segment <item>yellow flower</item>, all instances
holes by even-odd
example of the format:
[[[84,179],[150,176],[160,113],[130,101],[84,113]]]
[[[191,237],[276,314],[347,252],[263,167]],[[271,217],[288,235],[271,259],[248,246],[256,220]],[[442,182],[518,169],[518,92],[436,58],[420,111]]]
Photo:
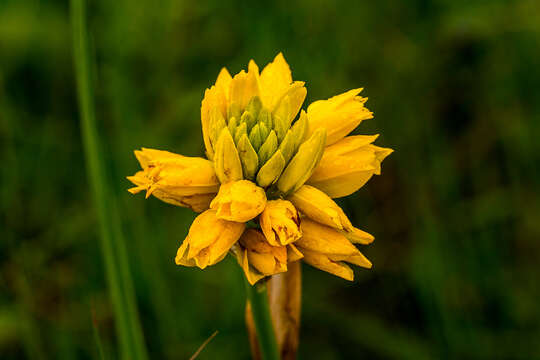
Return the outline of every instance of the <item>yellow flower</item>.
[[[339,229],[352,230],[353,227],[350,221],[343,211],[328,195],[314,187],[305,184],[288,198],[293,203],[295,207],[305,215],[313,220],[325,225]]]
[[[348,280],[352,281],[354,277],[353,271],[345,262],[367,268],[371,268],[372,264],[342,233],[332,228],[308,219],[302,219],[301,225],[303,237],[294,244],[304,256],[304,261],[313,266]]]
[[[353,244],[370,244],[374,237],[353,226],[346,213],[331,199],[348,195],[359,189],[374,174],[380,174],[380,164],[392,150],[372,145],[377,136],[348,136],[362,121],[374,117],[364,105],[367,99],[359,96],[361,89],[354,89],[326,100],[316,101],[302,111],[302,106],[307,94],[304,82],[293,80],[289,66],[280,52],[261,72],[254,61],[250,61],[247,69],[233,76],[223,67],[214,85],[207,89],[201,104],[201,127],[207,159],[188,157],[160,150],[146,149],[134,152],[143,170],[127,178],[137,186],[128,190],[132,193],[143,191],[171,204],[187,207],[202,213],[194,220],[187,237],[178,250],[176,264],[204,268],[221,260],[230,249],[234,252],[250,283],[287,270],[287,263],[303,258],[307,263],[347,279],[352,280],[352,271],[345,262],[367,267],[372,265]],[[246,221],[251,229],[244,233]]]
[[[233,250],[240,265],[244,271],[249,283],[252,285],[264,277],[287,271],[287,255],[288,251],[286,246],[272,246],[266,241],[265,237],[260,231],[253,229],[247,229],[244,233]]]
[[[290,201],[278,199],[268,201],[266,206],[259,219],[261,228],[269,244],[274,246],[285,245],[289,244],[297,240],[301,237],[300,227],[299,229],[300,222],[298,214],[296,209]]]
[[[128,190],[134,194],[144,190],[147,198],[152,195],[165,202],[184,207],[189,207],[198,212],[208,209],[210,202],[218,190],[219,183],[211,162],[202,158],[186,157],[164,151],[143,148],[141,151],[135,151],[136,156],[140,163],[143,170],[127,178],[137,186]]]
[[[392,149],[377,147],[371,143],[379,136],[359,136],[349,136],[326,148],[320,162],[307,183],[323,191],[333,198],[343,197],[352,194],[365,184],[374,174],[379,176],[381,168],[381,162],[394,151]]]
[[[266,201],[266,196],[264,190],[248,180],[239,180],[241,181],[232,182],[221,185],[219,192],[210,205],[211,209],[216,210],[218,218],[237,222],[246,222],[256,217],[265,209]]]
[[[374,237],[368,233],[354,227],[344,212],[327,194],[316,188],[308,185],[304,185],[297,191],[288,198],[302,214],[317,222],[337,229],[353,243],[368,244],[374,240]]]
[[[220,219],[216,216],[216,212],[212,210],[207,210],[199,215],[194,221],[190,228],[188,235],[178,250],[175,261],[178,265],[191,266],[196,266],[203,269],[222,260],[230,249],[237,241],[243,233],[245,227],[245,223],[234,222]]]

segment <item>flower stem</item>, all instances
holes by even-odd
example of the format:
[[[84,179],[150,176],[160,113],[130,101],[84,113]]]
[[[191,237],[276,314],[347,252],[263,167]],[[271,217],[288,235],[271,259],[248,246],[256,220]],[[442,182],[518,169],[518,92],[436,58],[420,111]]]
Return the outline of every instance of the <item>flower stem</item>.
[[[250,304],[260,349],[262,360],[279,360],[280,358],[273,326],[268,300],[267,288],[265,283],[252,286],[246,281],[246,288],[247,298]]]

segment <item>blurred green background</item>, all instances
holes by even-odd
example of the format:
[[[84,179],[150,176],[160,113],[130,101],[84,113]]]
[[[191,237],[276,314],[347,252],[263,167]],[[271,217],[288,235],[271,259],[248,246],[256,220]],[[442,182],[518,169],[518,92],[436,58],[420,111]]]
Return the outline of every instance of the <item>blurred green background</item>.
[[[132,151],[144,145],[199,157],[203,152],[199,118],[201,98],[223,65],[236,74],[252,58],[262,67],[281,50],[292,67],[294,79],[307,81],[307,104],[362,85],[375,119],[363,122],[356,132],[381,135],[376,144],[397,150],[383,164],[383,172],[355,194],[340,201],[353,222],[376,237],[375,243],[362,249],[375,265],[372,271],[357,269],[355,282],[350,283],[305,265],[300,359],[540,359],[540,39],[540,1],[511,1],[421,0],[376,2],[315,0],[260,2],[238,1],[163,1],[90,1],[89,21],[96,58],[97,119],[107,165],[115,181],[111,190],[118,197],[133,278],[147,345],[151,359],[188,359],[216,329],[220,332],[200,355],[199,359],[247,359],[250,355],[244,323],[244,287],[240,269],[231,257],[206,271],[175,266],[173,258],[195,215],[191,211],[129,194],[126,176],[139,169]],[[0,0],[0,359],[98,359],[92,324],[92,310],[108,360],[117,358],[115,332],[81,141],[72,58],[69,6],[66,1]]]

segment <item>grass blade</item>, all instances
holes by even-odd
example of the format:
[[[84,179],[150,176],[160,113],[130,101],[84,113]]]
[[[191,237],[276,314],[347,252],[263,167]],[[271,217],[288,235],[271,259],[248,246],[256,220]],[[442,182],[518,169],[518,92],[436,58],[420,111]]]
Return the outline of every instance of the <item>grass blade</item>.
[[[86,22],[86,0],[71,0],[71,13],[75,69],[78,92],[82,137],[88,174],[95,208],[97,212],[99,224],[101,245],[108,285],[114,310],[116,322],[116,329],[119,341],[122,358],[132,360],[147,360],[147,354],[136,307],[135,294],[129,270],[125,246],[115,201],[110,190],[105,166],[101,154],[96,122],[93,87],[91,70],[94,64],[89,49],[88,32]]]

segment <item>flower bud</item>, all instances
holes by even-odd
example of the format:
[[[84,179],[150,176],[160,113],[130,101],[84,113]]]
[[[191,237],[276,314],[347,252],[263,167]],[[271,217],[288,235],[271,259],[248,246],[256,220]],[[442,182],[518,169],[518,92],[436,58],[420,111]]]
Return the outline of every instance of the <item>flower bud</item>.
[[[236,129],[234,139],[235,143],[237,144],[242,136],[243,135],[247,135],[247,124],[244,122],[242,122]]]
[[[243,232],[245,227],[244,223],[233,222],[220,219],[216,216],[216,212],[212,210],[207,210],[201,214],[196,218],[191,226],[187,236],[178,250],[175,261],[177,265],[192,266],[196,266],[202,269],[208,266],[213,265],[222,260],[232,246],[239,239]]]
[[[286,165],[285,160],[279,149],[272,156],[261,168],[257,174],[256,181],[259,186],[265,188],[275,183],[279,178],[282,172]]]
[[[232,135],[234,135],[239,124],[238,117],[233,117],[231,118],[230,118],[227,127],[228,125],[229,133]]]
[[[287,194],[292,193],[302,186],[311,175],[318,164],[321,158],[324,148],[326,136],[326,129],[318,129],[309,139],[300,146],[297,152],[286,167],[277,183],[277,187],[282,193]]]
[[[348,280],[352,281],[354,277],[352,269],[343,262],[346,262],[367,268],[371,268],[372,264],[344,235],[337,230],[327,226],[318,223],[303,217],[301,224],[302,238],[295,242],[295,245],[304,256],[304,261],[313,266]]]
[[[285,245],[292,243],[299,239],[302,235],[299,227],[300,221],[297,211],[290,201],[278,199],[279,200],[274,200],[268,201],[266,206],[259,219],[261,228],[269,244],[274,246]]]
[[[233,251],[246,276],[248,282],[252,285],[264,277],[287,271],[287,247],[283,246],[272,246],[266,242],[264,235],[260,231],[253,229],[249,229],[244,232],[237,244],[233,247]]]
[[[343,235],[353,243],[368,244],[374,241],[374,237],[368,233],[354,227],[341,208],[325,193],[309,185],[305,185],[292,194],[288,198],[301,213],[311,219],[317,222],[334,228],[340,230]]]
[[[244,134],[240,139],[237,144],[237,148],[242,165],[243,173],[244,177],[249,180],[253,180],[256,174],[259,167],[259,163],[258,156],[256,152],[250,142],[246,134]]]
[[[394,151],[391,149],[378,147],[371,144],[378,136],[362,136],[349,136],[332,145],[327,147],[318,166],[312,174],[307,183],[323,191],[333,198],[338,198],[352,194],[365,184],[374,174],[379,175],[381,167],[380,165],[384,158]]]
[[[292,194],[288,198],[298,210],[311,219],[319,223],[341,230],[352,231],[353,227],[351,223],[343,211],[328,195],[312,186],[304,185]]]
[[[371,243],[374,241],[374,237],[370,234],[364,231],[354,227],[350,230],[344,231],[342,231],[343,235],[353,243],[356,244],[356,243],[366,245]]]
[[[203,158],[187,157],[164,151],[144,148],[140,151],[134,151],[143,169],[132,176],[126,178],[137,186],[128,190],[131,194],[135,194],[141,191],[146,191],[146,198],[152,195],[165,202],[178,206],[189,207],[198,212],[207,209],[210,201],[218,190],[219,183],[211,162]]]
[[[249,137],[250,142],[255,150],[258,151],[265,139],[263,139],[260,129],[260,124],[258,123],[253,126],[250,132]]]
[[[241,112],[240,108],[237,103],[233,102],[231,102],[228,107],[227,110],[227,117],[229,120],[230,122],[230,119],[235,118],[239,119],[241,116]]]
[[[283,155],[284,158],[286,163],[288,163],[295,151],[294,144],[293,134],[291,130],[288,130],[287,133],[279,146],[279,149]]]
[[[302,109],[299,119],[295,122],[291,128],[293,135],[292,137],[294,141],[294,152],[296,152],[301,144],[303,143],[306,136],[307,130],[307,114]]]
[[[253,96],[255,97],[251,98],[246,108],[246,112],[250,114],[254,120],[255,122],[262,108],[263,107],[262,102],[259,96]]]
[[[260,112],[257,119],[257,122],[260,123],[264,124],[268,129],[272,129],[273,127],[272,115],[271,114],[266,108],[263,108]]]
[[[246,132],[249,132],[253,127],[256,123],[256,119],[252,114],[252,113],[246,110],[242,115],[241,120],[240,122],[246,124]]]
[[[216,144],[222,129],[226,126],[226,122],[221,112],[217,106],[214,106],[210,111],[209,134],[210,142],[213,150],[215,151]]]
[[[236,181],[222,184],[217,195],[210,204],[210,208],[217,211],[216,216],[221,219],[239,222],[246,222],[256,217],[264,210],[266,202],[266,195],[263,189],[257,186],[253,182],[246,180]]]
[[[272,130],[264,142],[261,146],[258,152],[259,162],[261,166],[265,164],[268,159],[274,154],[277,149],[278,145],[278,140],[275,132]]]
[[[307,90],[304,86],[304,82],[298,81],[292,83],[282,97],[280,101],[276,106],[273,112],[283,119],[287,124],[287,128],[288,128],[298,113],[304,101],[307,94]]]
[[[214,163],[215,171],[219,180],[222,184],[233,181],[241,180],[243,177],[242,167],[236,146],[228,128],[224,128],[220,136],[215,150]]]

